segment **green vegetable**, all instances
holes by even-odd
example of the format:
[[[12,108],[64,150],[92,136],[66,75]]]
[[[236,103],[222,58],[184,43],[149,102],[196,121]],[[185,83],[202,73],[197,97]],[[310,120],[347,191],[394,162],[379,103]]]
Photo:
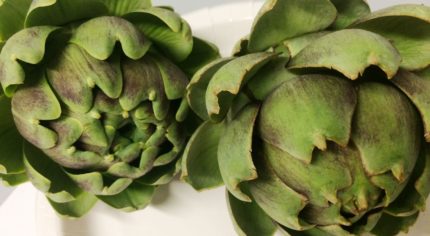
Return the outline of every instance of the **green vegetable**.
[[[290,235],[361,235],[369,233],[385,236],[408,230],[425,206],[430,189],[430,8],[422,5],[401,5],[371,13],[365,1],[293,0],[268,0],[256,18],[250,36],[238,43],[234,57],[214,61],[197,72],[188,85],[187,95],[191,109],[205,121],[189,140],[183,159],[183,179],[199,190],[226,184],[228,191],[228,200],[232,217],[239,235],[272,235],[278,228]]]
[[[199,121],[187,113],[189,109],[184,96],[189,76],[205,63],[219,56],[213,45],[192,37],[189,25],[172,9],[152,6],[150,0],[6,0],[0,2],[0,82],[4,92],[0,92],[0,177],[5,184],[14,186],[28,180],[47,196],[52,205],[59,214],[71,217],[79,217],[88,212],[98,199],[115,208],[127,211],[142,209],[149,204],[157,186],[168,183],[180,169],[179,160],[187,140]],[[199,60],[196,55],[206,54],[205,60]]]

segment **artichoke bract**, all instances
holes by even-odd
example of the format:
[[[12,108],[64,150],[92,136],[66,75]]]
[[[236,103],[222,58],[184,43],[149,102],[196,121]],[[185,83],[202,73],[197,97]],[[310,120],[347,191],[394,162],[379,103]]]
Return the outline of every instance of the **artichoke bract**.
[[[272,235],[278,229],[289,235],[361,235],[369,233],[385,236],[407,231],[424,209],[430,190],[430,8],[423,5],[400,5],[371,13],[365,1],[359,0],[342,1],[316,0],[269,0],[264,5],[254,22],[252,33],[239,42],[232,57],[219,59],[199,70],[191,80],[187,90],[190,108],[205,121],[195,132],[185,150],[182,177],[195,188],[201,190],[225,184],[231,213],[238,235]]]
[[[0,94],[0,177],[6,185],[16,185],[29,180],[46,195],[51,204],[59,214],[77,218],[88,212],[98,199],[115,208],[127,211],[141,209],[148,205],[157,186],[168,183],[180,170],[179,160],[187,140],[196,126],[188,114],[188,104],[183,97],[190,75],[203,63],[218,56],[214,46],[192,36],[189,25],[169,7],[153,7],[149,0],[55,0],[7,0],[0,3],[0,80],[4,93]]]

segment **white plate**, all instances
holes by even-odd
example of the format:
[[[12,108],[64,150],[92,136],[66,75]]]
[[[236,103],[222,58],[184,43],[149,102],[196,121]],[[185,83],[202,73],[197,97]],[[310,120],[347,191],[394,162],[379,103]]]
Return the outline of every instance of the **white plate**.
[[[142,235],[157,236],[165,235],[194,236],[236,236],[230,219],[225,201],[225,193],[223,188],[198,193],[187,185],[176,181],[160,189],[153,204],[144,210],[133,213],[123,213],[108,207],[103,204],[99,204],[84,218],[77,220],[68,220],[60,219],[50,207],[43,195],[39,194],[30,184],[21,185],[0,208],[0,231],[2,236],[14,236],[18,235],[35,236],[138,236]],[[229,55],[234,44],[237,40],[249,32],[252,20],[261,5],[261,1],[239,0],[234,1],[220,0],[201,1],[191,0],[180,0],[181,4],[178,8],[181,13],[188,12],[184,17],[191,23],[195,35],[216,43],[220,48],[223,55]],[[430,206],[427,212],[423,214],[408,235],[417,236],[423,236],[430,235]],[[397,3],[430,3],[430,0],[419,1],[409,0],[384,1],[374,0],[369,2],[371,6],[379,8],[385,5]],[[172,5],[178,5],[178,0],[154,0],[154,2]],[[190,12],[196,5],[202,8],[195,11]]]

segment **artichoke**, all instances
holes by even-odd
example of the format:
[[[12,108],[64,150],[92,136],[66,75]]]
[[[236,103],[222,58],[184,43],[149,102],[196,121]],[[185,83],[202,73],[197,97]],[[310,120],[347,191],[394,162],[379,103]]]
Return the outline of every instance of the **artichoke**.
[[[196,73],[187,88],[187,96],[191,109],[205,121],[192,136],[184,152],[182,178],[199,190],[215,187],[224,184],[228,190],[229,207],[238,235],[272,235],[277,228],[289,235],[361,235],[369,233],[383,236],[394,235],[409,228],[424,208],[430,189],[430,8],[423,5],[399,5],[372,13],[364,0],[339,1],[335,0],[270,0],[265,3],[253,24],[252,32],[238,44],[233,57],[219,59],[207,65]]]
[[[44,193],[55,210],[61,215],[78,218],[88,212],[98,199],[115,208],[127,211],[141,209],[148,205],[157,186],[168,183],[180,169],[179,160],[187,140],[196,126],[192,115],[188,116],[187,100],[183,98],[190,75],[207,61],[218,56],[214,46],[192,36],[189,25],[169,7],[152,7],[150,0],[0,0],[0,82],[4,92],[0,92],[0,177],[6,185],[16,185],[30,180],[36,188]]]

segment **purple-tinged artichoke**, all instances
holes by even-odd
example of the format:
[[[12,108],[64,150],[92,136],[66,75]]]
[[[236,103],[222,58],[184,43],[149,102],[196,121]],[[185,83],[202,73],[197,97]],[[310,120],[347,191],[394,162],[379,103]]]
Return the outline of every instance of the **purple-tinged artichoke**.
[[[150,0],[0,0],[0,82],[4,91],[0,98],[0,177],[7,185],[16,185],[29,180],[47,196],[52,205],[62,216],[79,217],[86,213],[98,199],[117,209],[130,211],[144,208],[150,201],[157,186],[168,183],[180,169],[179,160],[187,140],[197,124],[189,118],[187,101],[183,99],[189,76],[205,62],[217,57],[217,51],[213,46],[193,37],[189,26],[173,9],[165,7],[152,7]]]

